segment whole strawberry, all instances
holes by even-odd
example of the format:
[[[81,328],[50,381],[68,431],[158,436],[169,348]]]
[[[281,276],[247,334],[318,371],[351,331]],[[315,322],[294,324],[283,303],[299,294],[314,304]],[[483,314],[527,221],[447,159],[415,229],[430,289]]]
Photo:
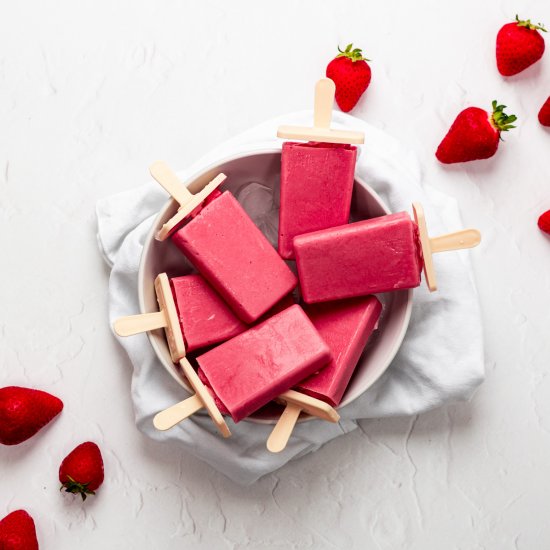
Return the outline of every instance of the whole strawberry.
[[[14,386],[0,388],[0,443],[7,445],[16,445],[28,439],[35,434],[61,412],[63,405],[62,401],[53,395],[39,390]]]
[[[516,14],[516,21],[505,25],[500,29],[497,35],[496,46],[496,53],[497,67],[500,73],[504,76],[512,76],[522,71],[540,59],[544,53],[545,47],[544,39],[538,31],[546,32],[545,28],[540,24],[536,25],[532,24],[530,20],[520,20]]]
[[[38,550],[39,546],[37,541],[35,525],[31,516],[25,510],[17,510],[4,517],[0,522],[0,550]]]
[[[371,70],[366,61],[370,61],[363,56],[361,49],[357,48],[353,49],[353,45],[349,44],[343,52],[338,46],[339,54],[328,65],[326,71],[326,76],[334,81],[336,87],[335,98],[338,105],[342,111],[347,112],[354,108],[361,96],[370,84],[371,78]]]
[[[541,125],[550,127],[550,97],[548,97],[548,98],[543,105],[540,110],[538,114],[538,118]]]
[[[542,214],[541,215],[538,220],[538,226],[540,230],[548,234],[550,234],[550,209]]]
[[[447,164],[477,160],[492,157],[497,151],[501,132],[514,128],[512,124],[518,118],[514,115],[506,115],[503,110],[507,107],[503,105],[497,105],[497,101],[492,101],[493,110],[492,115],[482,109],[475,107],[470,107],[459,113],[448,132],[436,151],[436,157],[441,162]]]
[[[75,494],[80,494],[83,500],[86,500],[88,494],[94,495],[96,491],[103,482],[104,478],[104,466],[102,456],[99,448],[94,442],[85,442],[76,447],[61,463],[59,471],[59,480],[62,484],[60,490]]]

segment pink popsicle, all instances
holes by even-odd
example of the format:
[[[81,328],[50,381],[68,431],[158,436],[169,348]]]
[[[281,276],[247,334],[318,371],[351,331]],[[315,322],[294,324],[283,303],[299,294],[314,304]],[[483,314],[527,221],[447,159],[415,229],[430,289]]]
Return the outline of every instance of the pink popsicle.
[[[299,305],[294,305],[258,325],[198,357],[199,375],[203,381],[213,392],[222,412],[228,412],[236,423],[240,421],[314,372],[320,369],[330,361],[331,357],[329,348]]]
[[[188,352],[215,344],[229,339],[244,331],[248,328],[232,311],[218,294],[205,280],[201,275],[193,274],[170,279],[170,282],[176,305],[180,325]]]
[[[285,142],[282,147],[279,227],[279,238],[278,249],[281,256],[287,259],[294,258],[293,238],[298,235],[348,223],[349,218],[357,150],[354,146],[346,144]]]
[[[417,226],[406,212],[402,212],[298,236],[294,240],[296,259],[303,298],[306,303],[322,302],[395,290],[413,288],[420,284],[423,261]]]
[[[345,300],[309,305],[304,307],[305,312],[313,323],[319,334],[329,347],[333,358],[328,365],[315,374],[298,384],[295,389],[313,397],[324,401],[335,407],[339,405],[343,395],[361,355],[372,333],[377,326],[382,309],[381,304],[375,296],[368,296]]]
[[[230,192],[226,191],[207,205],[192,219],[172,236],[173,241],[228,304],[241,320],[247,323],[255,321],[282,298],[293,290],[297,283],[297,279]]]

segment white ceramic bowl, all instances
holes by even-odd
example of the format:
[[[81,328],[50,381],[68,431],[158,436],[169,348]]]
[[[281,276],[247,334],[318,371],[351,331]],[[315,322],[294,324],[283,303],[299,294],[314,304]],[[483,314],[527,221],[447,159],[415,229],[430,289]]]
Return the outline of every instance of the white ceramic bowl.
[[[342,407],[350,403],[367,390],[386,370],[400,347],[409,323],[412,305],[412,290],[379,295],[384,307],[378,330],[373,334],[360,360],[340,405]],[[192,176],[185,183],[192,192],[196,192],[221,171],[229,177],[223,187],[232,191],[239,198],[239,192],[248,182],[257,182],[274,190],[274,199],[277,204],[280,172],[280,150],[273,149],[239,154],[225,159]],[[178,210],[175,201],[169,200],[160,212],[144,244],[139,273],[139,300],[142,313],[157,311],[158,307],[154,289],[154,279],[160,272],[167,272],[169,276],[185,275],[193,270],[192,266],[169,239],[163,242],[155,240],[154,234]],[[390,212],[379,196],[364,181],[356,177],[352,205],[352,218],[357,219],[376,217]],[[181,386],[190,391],[185,379],[171,360],[163,330],[149,332],[150,341],[163,366]],[[247,420],[258,422],[274,422],[273,418],[261,414],[251,416]]]

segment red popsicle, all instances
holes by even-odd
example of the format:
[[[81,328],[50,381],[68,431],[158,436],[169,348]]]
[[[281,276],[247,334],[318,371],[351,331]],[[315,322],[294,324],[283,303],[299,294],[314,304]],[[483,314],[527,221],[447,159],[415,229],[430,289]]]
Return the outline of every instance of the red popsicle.
[[[375,296],[368,296],[345,300],[308,305],[303,308],[320,335],[330,348],[333,359],[322,370],[299,383],[294,389],[326,402],[335,407],[339,405],[344,393],[361,355],[372,333],[377,326],[383,306]]]
[[[432,258],[433,253],[474,247],[481,241],[478,230],[469,229],[434,238],[428,238],[423,211],[419,204],[414,203],[415,222],[404,212],[384,216],[298,236],[293,240],[303,299],[308,303],[321,302],[415,287],[420,284],[420,275],[423,268],[429,290],[433,291],[437,288]]]
[[[223,406],[220,410],[229,412],[235,422],[242,420],[270,401],[276,398],[301,380],[325,366],[331,359],[330,351],[300,306],[294,305],[258,325],[198,357],[199,375],[205,384],[211,388],[217,399]]]
[[[230,192],[226,191],[203,208],[201,212],[175,233],[171,238],[174,243],[218,292],[238,316],[247,323],[251,323],[261,316],[286,295],[290,293],[297,283],[297,279]]]

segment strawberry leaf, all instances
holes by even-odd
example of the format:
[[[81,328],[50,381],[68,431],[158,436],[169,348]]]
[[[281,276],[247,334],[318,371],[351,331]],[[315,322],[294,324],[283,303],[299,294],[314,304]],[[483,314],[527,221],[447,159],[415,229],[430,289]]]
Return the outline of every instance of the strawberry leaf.
[[[539,30],[543,32],[547,32],[543,24],[539,23],[536,25],[532,23],[531,23],[530,19],[526,20],[520,20],[517,14],[516,15],[516,19],[517,25],[521,27],[525,27],[531,30]]]
[[[354,62],[359,61],[370,61],[370,59],[365,58],[362,54],[362,49],[358,48],[353,49],[353,44],[351,43],[347,45],[346,49],[343,52],[338,45],[339,54],[335,57],[346,57],[350,59]]]
[[[511,129],[517,127],[511,124],[517,120],[516,115],[508,115],[503,111],[507,107],[504,105],[498,105],[498,103],[495,99],[492,103],[493,111],[491,118],[491,121],[494,127],[500,132],[507,131]]]

